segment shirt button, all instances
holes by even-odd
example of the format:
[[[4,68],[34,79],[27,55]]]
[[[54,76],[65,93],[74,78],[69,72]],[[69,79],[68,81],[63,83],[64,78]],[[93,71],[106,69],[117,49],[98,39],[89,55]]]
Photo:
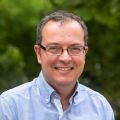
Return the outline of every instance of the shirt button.
[[[49,101],[49,99],[46,99],[46,103],[50,102]]]

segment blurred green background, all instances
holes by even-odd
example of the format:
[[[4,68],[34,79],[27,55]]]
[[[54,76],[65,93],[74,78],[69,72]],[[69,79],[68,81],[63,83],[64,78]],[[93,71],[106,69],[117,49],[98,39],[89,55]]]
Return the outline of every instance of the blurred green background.
[[[80,79],[80,82],[101,93],[106,97],[113,107],[116,118],[116,120],[120,120],[120,0],[28,0],[0,0],[0,93],[15,86],[19,85],[25,82],[30,81],[39,74],[40,70],[40,66],[37,62],[36,57],[34,53],[33,46],[35,42],[36,26],[42,17],[53,11],[58,10],[64,10],[75,13],[77,15],[82,17],[88,27],[89,35],[89,44],[88,42],[89,50],[86,60],[86,64],[84,72]]]

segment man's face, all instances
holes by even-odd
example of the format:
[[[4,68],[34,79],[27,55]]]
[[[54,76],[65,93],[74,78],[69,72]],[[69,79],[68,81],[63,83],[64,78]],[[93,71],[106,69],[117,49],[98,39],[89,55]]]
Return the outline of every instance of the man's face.
[[[58,56],[52,56],[46,53],[46,51],[40,48],[36,45],[34,47],[37,57],[39,64],[41,64],[42,68],[43,74],[47,82],[54,87],[56,87],[62,85],[62,86],[67,85],[75,85],[76,81],[81,74],[83,70],[85,62],[85,55],[87,51],[87,47],[85,50],[85,53],[81,55],[75,56],[70,56],[67,51],[68,50],[64,50],[62,54]],[[81,26],[78,22],[74,21],[65,22],[61,24],[60,22],[49,21],[44,27],[42,33],[42,42],[41,44],[46,47],[46,46],[51,45],[58,45],[62,47],[64,49],[68,48],[70,46],[75,44],[84,46],[84,32]]]

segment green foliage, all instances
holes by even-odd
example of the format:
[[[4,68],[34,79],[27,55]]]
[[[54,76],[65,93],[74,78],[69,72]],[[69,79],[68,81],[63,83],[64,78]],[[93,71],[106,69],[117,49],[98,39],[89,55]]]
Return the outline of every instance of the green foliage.
[[[21,54],[19,50],[13,46],[9,45],[5,52],[1,54],[0,55],[0,66],[1,70],[0,75],[0,82],[1,82],[0,86],[1,84],[0,89],[0,93],[3,90],[10,88],[22,83],[27,81],[27,78],[23,71],[24,66],[24,62]]]
[[[86,63],[85,70],[82,77],[80,78],[80,82],[86,85],[103,93],[108,99],[111,103],[114,109],[116,115],[116,119],[119,120],[120,118],[120,84],[119,80],[120,66],[119,62],[120,56],[120,36],[119,32],[120,24],[120,0],[72,0],[73,1],[67,0],[29,0],[31,1],[23,0],[10,0],[12,1],[6,0],[1,0],[0,3],[0,72],[0,92],[27,81],[35,77],[37,71],[37,75],[40,69],[38,64],[33,50],[33,46],[35,42],[35,33],[36,25],[41,18],[45,15],[52,11],[57,10],[66,10],[75,14],[82,17],[85,21],[88,27],[89,35],[89,41],[88,45],[89,47],[89,51],[86,57]]]

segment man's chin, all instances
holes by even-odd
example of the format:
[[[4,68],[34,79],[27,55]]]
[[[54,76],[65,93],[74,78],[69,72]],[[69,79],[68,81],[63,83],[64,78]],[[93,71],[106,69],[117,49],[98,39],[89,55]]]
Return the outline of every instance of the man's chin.
[[[72,83],[76,80],[71,79],[71,76],[70,78],[68,77],[61,77],[58,79],[57,77],[56,82],[59,86],[60,85],[66,86],[67,85],[74,84]]]

